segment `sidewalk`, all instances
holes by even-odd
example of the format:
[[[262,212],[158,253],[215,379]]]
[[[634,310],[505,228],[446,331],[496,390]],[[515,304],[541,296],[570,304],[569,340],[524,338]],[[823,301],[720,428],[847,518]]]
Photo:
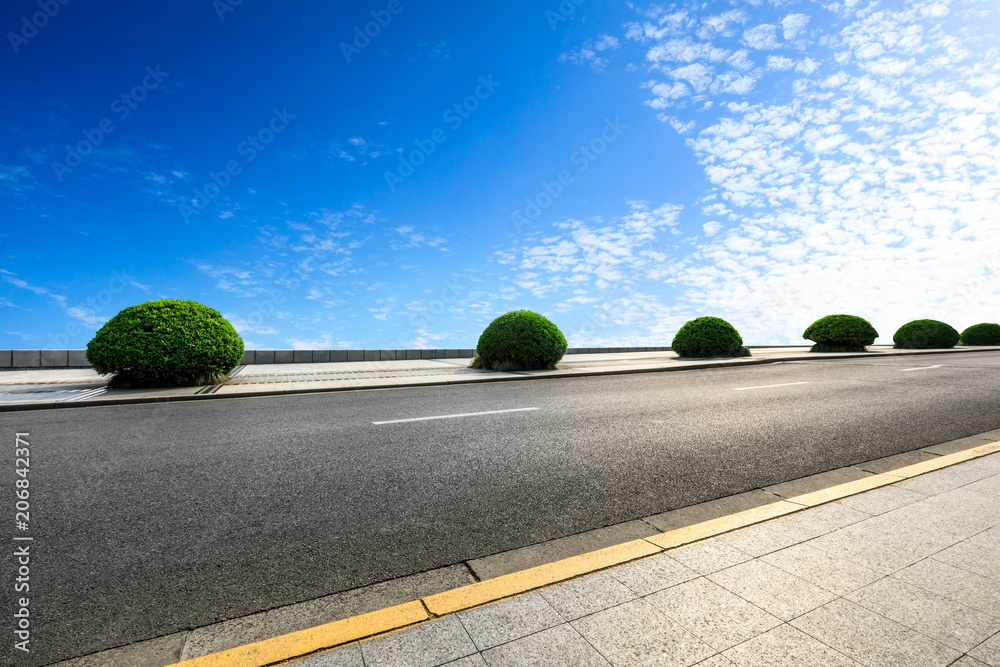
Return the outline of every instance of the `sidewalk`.
[[[991,455],[885,486],[490,604],[444,615],[412,627],[285,664],[301,667],[565,666],[699,665],[703,667],[832,667],[860,665],[912,667],[954,665],[960,667],[1000,666],[1000,453]],[[423,599],[431,610],[436,596]]]
[[[753,357],[694,360],[680,360],[674,352],[646,352],[566,355],[556,370],[499,373],[468,368],[469,359],[449,359],[288,364],[266,364],[237,366],[228,382],[214,386],[135,390],[107,389],[101,376],[89,369],[0,370],[0,411],[22,410],[275,395],[310,392],[392,388],[401,387],[629,373],[673,371],[791,361],[890,356],[997,351],[1000,347],[979,347],[921,351],[893,349],[887,346],[872,346],[868,353],[808,353],[808,347],[752,349]]]

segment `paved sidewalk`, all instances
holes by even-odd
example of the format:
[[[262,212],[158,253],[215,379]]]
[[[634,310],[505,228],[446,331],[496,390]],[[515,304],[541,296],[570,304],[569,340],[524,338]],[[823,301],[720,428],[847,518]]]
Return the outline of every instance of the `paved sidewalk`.
[[[448,615],[409,628],[288,663],[300,667],[364,667],[503,666],[666,665],[716,667],[956,666],[965,667],[1000,666],[1000,454],[994,454],[876,489],[491,604]]]
[[[808,347],[752,349],[753,357],[688,360],[679,359],[674,352],[646,352],[566,355],[556,370],[500,373],[467,368],[469,359],[454,359],[253,365],[236,367],[229,382],[215,386],[136,390],[107,389],[101,376],[89,369],[0,370],[0,411],[70,407],[163,401],[261,396],[324,391],[371,389],[493,381],[523,380],[533,377],[558,377],[682,370],[804,360],[934,354],[940,353],[994,351],[1000,347],[981,347],[923,351],[895,350],[886,346],[871,346],[869,353],[809,353]]]

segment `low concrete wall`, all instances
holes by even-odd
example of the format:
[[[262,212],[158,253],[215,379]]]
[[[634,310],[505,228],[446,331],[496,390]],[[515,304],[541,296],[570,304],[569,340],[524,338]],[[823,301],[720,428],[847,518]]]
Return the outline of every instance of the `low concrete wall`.
[[[245,350],[241,364],[311,363],[459,358],[473,358],[475,349],[386,349],[334,350]],[[12,369],[49,368],[87,368],[91,366],[86,359],[85,350],[0,350],[0,368]],[[624,347],[568,348],[567,355],[584,354],[671,351],[669,346],[655,347]],[[803,346],[774,345],[770,346],[747,346],[752,349],[763,347],[799,347]]]

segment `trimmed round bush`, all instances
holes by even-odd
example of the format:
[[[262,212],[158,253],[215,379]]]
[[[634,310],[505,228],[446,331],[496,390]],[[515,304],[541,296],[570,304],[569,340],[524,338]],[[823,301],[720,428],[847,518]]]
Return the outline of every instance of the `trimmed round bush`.
[[[910,322],[900,327],[893,337],[894,347],[898,349],[910,349],[951,348],[957,344],[960,338],[958,331],[944,322],[928,319],[923,319]]]
[[[715,317],[705,316],[686,322],[677,332],[670,347],[681,357],[735,357],[750,356],[750,351],[743,346],[743,339],[735,328],[725,320]]]
[[[229,322],[216,310],[194,301],[166,299],[148,302],[125,308],[105,324],[88,344],[86,358],[99,374],[113,374],[107,386],[121,388],[195,386],[220,383],[226,380],[230,371],[240,362],[244,349],[243,341]]]
[[[879,333],[867,320],[857,316],[842,314],[835,314],[826,316],[816,321],[805,330],[802,337],[815,343],[810,352],[866,352],[866,346],[873,344]]]
[[[975,346],[983,345],[986,346],[995,346],[1000,345],[1000,324],[994,323],[981,323],[969,327],[960,334],[960,341],[962,345]]]
[[[554,369],[567,350],[567,341],[557,326],[543,316],[527,310],[519,310],[506,313],[493,320],[482,333],[478,341],[475,358],[471,362],[471,367],[499,371]]]

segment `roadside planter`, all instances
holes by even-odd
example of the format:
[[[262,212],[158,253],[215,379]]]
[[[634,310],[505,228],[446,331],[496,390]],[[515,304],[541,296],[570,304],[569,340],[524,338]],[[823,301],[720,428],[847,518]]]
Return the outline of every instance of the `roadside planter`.
[[[558,327],[542,315],[525,310],[507,312],[493,320],[482,333],[478,342],[475,356],[469,367],[498,371],[543,370],[554,369],[567,350],[567,342]]]
[[[811,352],[865,352],[868,345],[872,345],[879,334],[868,321],[858,316],[842,314],[835,314],[823,317],[809,326],[803,334],[803,338],[814,341]]]
[[[947,349],[952,348],[959,342],[960,334],[951,326],[943,322],[929,319],[923,319],[910,322],[902,326],[893,336],[894,348],[899,349]]]
[[[1000,324],[994,323],[983,323],[970,326],[960,334],[960,344],[968,346],[1000,346]]]
[[[742,357],[751,356],[750,352],[743,344],[743,339],[735,328],[725,320],[715,317],[705,316],[686,322],[677,332],[670,347],[681,357],[701,358],[714,357]]]
[[[229,322],[216,310],[194,301],[164,299],[140,304],[124,309],[105,324],[88,344],[86,356],[89,363],[102,375],[113,374],[107,386],[119,388],[148,388],[218,384],[228,379],[229,373],[241,360],[244,350],[243,341]]]

